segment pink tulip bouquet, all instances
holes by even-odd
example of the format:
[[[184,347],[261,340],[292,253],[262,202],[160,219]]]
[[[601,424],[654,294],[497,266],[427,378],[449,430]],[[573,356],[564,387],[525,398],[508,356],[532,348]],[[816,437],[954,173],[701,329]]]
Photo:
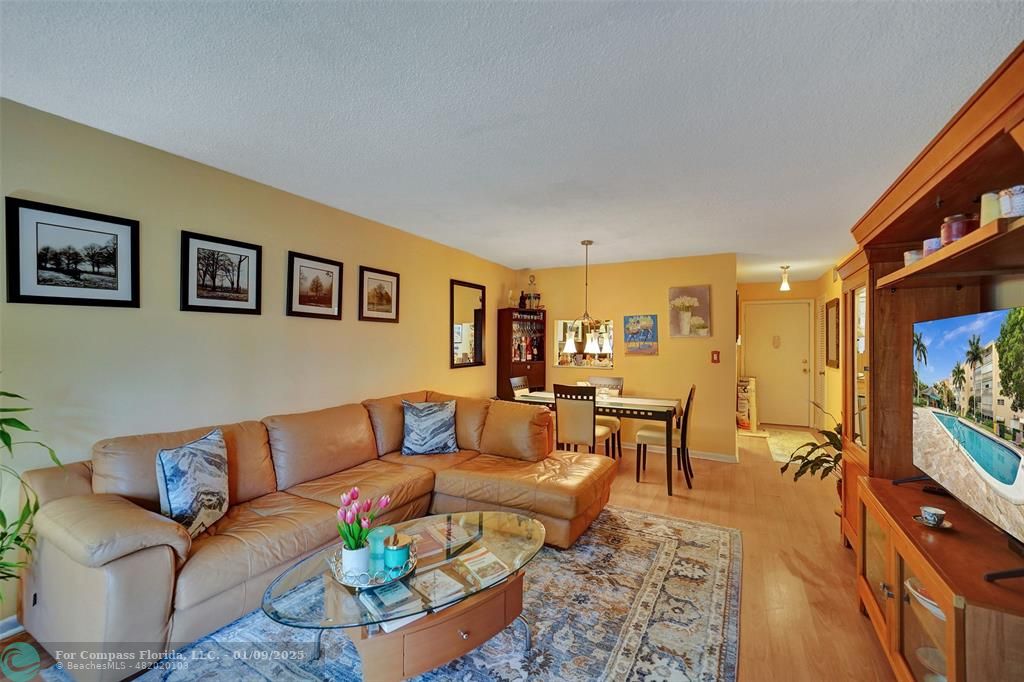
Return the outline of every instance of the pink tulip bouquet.
[[[366,547],[368,534],[377,515],[389,506],[391,502],[390,496],[384,495],[375,501],[369,497],[361,501],[358,487],[353,487],[350,491],[341,495],[341,505],[338,509],[337,516],[337,528],[345,549],[356,550]]]

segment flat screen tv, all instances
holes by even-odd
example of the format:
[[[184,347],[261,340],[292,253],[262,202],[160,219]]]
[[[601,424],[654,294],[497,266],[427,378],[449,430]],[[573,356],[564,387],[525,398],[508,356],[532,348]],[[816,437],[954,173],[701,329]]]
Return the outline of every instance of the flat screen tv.
[[[914,383],[913,402],[914,464],[937,483],[1020,542],[1024,542],[1024,386],[1024,307],[924,322],[914,324]]]

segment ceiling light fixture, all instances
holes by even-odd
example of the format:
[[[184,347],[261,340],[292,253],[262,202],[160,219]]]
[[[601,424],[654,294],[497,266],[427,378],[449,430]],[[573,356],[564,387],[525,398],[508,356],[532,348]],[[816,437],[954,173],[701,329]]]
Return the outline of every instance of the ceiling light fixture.
[[[598,323],[589,315],[589,247],[595,243],[591,240],[584,240],[580,242],[585,248],[585,309],[582,316],[573,321],[562,351],[563,354],[576,354],[575,334],[578,325],[582,326],[583,331],[586,342],[583,352],[587,354],[596,354],[600,352],[596,335],[592,330]]]
[[[790,265],[781,266],[782,276],[781,283],[778,291],[787,292],[791,290],[789,282],[789,273]]]

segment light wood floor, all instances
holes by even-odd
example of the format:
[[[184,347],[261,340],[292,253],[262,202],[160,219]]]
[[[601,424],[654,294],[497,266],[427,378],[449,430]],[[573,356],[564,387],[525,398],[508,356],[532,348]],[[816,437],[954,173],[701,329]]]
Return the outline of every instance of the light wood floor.
[[[611,504],[741,529],[742,533],[743,569],[741,604],[739,680],[743,682],[817,682],[893,680],[893,675],[867,618],[859,614],[854,591],[855,560],[853,551],[842,547],[835,509],[838,503],[834,480],[801,480],[798,484],[779,474],[779,464],[772,461],[764,438],[741,437],[739,465],[693,459],[694,488],[688,491],[681,473],[675,472],[673,498],[666,496],[664,454],[649,452],[647,469],[638,485],[635,481],[635,460],[632,451],[626,450],[611,495]]]

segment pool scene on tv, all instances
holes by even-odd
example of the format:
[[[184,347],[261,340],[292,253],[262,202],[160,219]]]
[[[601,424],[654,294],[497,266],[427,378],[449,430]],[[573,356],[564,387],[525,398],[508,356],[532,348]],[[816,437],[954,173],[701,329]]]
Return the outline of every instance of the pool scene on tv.
[[[914,464],[948,491],[1018,539],[1024,541],[1024,446],[1024,307],[919,323],[914,325]]]

